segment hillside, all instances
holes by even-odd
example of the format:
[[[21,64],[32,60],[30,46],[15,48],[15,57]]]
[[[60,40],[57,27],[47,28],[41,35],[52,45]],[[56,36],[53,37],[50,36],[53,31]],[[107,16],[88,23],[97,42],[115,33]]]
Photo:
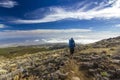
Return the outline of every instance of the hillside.
[[[91,44],[83,45],[79,45],[77,48],[78,51],[77,52],[79,51],[79,53],[99,53],[97,54],[103,53],[103,52],[107,54],[111,54],[112,56],[112,54],[116,53],[116,51],[120,49],[120,36],[112,38],[102,40]]]
[[[60,44],[51,45],[31,46],[23,46],[8,48],[4,48],[0,49],[2,51],[0,54],[1,54],[0,69],[0,80],[45,80],[120,80],[120,75],[119,77],[120,71],[120,46],[119,48],[120,41],[120,37],[115,37],[117,38],[112,38],[103,40],[95,43],[94,44],[80,45],[76,46],[76,48],[75,53],[73,57],[70,57],[69,52],[69,51],[66,45],[58,45]],[[109,47],[107,46],[105,45],[109,45]],[[10,56],[10,57],[7,56],[11,55]],[[12,56],[15,55],[17,56]]]
[[[108,47],[112,47],[119,46],[120,44],[120,36],[112,38],[102,40],[97,42],[91,45],[95,48],[98,47],[106,47],[104,48]]]
[[[10,47],[4,48],[0,48],[0,56],[7,58],[11,58],[19,56],[22,56],[26,54],[33,54],[38,52],[47,51],[59,49],[66,48],[67,46],[67,44],[44,44],[42,45],[38,45],[24,46]]]

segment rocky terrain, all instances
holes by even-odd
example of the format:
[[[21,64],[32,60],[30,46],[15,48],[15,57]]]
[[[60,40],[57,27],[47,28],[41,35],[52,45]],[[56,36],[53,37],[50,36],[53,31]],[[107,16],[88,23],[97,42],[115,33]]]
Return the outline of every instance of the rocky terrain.
[[[70,57],[68,48],[57,49],[53,49],[53,47],[52,46],[52,50],[46,51],[40,51],[33,54],[28,54],[12,57],[14,58],[6,58],[2,56],[1,55],[0,68],[0,80],[120,80],[120,75],[119,77],[120,71],[120,48],[118,44],[119,39],[119,37],[111,39],[106,39],[106,44],[103,39],[104,45],[109,44],[109,45],[114,42],[118,42],[117,43],[117,45],[107,47],[107,46],[95,47],[96,44],[97,46],[97,43],[94,43],[94,47],[93,48],[93,44],[82,46],[76,46],[76,48],[74,56],[71,56]],[[99,42],[99,46],[101,42],[102,44],[102,41]],[[108,43],[107,40],[111,42]],[[118,40],[118,41],[115,41],[115,39]],[[110,41],[114,41],[112,42]]]
[[[64,65],[64,62],[68,59],[61,56],[64,54],[64,48],[63,50],[59,49],[61,50],[56,50],[45,52],[40,52],[33,54],[29,54],[28,56],[28,54],[21,57],[20,55],[20,57],[16,57],[11,59],[2,60],[0,64],[0,80],[10,80],[12,79],[17,80],[21,79],[21,80],[25,78],[26,80],[26,78],[30,78],[30,80],[31,80],[31,77],[34,77],[35,79],[42,80],[46,80],[46,79],[48,80],[49,78],[45,76],[47,76],[51,74],[49,73],[53,73],[58,70],[59,70],[60,66]]]
[[[95,48],[100,47],[98,48],[103,47],[101,48],[105,47],[104,48],[108,47],[119,46],[120,44],[120,36],[112,38],[102,40],[92,44],[93,47]]]

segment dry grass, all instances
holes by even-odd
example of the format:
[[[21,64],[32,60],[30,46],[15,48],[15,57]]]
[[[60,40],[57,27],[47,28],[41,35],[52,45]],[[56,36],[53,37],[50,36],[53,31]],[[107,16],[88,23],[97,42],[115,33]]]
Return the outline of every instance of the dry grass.
[[[77,53],[88,53],[86,54],[92,53],[96,53],[100,54],[98,53],[106,52],[108,54],[112,54],[116,51],[117,47],[114,47],[110,48],[90,48],[83,50],[82,50]]]
[[[117,47],[114,53],[115,54],[120,54],[120,46],[118,47]]]
[[[40,79],[36,76],[34,76],[32,75],[26,78],[23,78],[19,76],[21,75],[17,75],[12,79],[15,80],[38,80]]]

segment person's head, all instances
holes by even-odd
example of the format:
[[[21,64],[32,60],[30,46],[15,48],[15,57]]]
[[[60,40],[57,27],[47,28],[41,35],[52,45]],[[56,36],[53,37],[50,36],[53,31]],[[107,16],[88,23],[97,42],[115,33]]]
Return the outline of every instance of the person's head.
[[[73,40],[73,38],[70,38],[70,40]]]

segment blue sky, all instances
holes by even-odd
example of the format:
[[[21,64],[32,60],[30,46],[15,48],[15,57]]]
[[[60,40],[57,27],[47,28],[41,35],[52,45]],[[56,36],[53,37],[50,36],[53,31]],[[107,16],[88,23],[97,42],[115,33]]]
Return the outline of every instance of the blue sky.
[[[40,44],[47,43],[67,42],[69,38],[73,37],[75,39],[76,43],[82,43],[84,44],[91,43],[107,38],[113,37],[120,36],[120,0],[0,0],[0,43],[1,47],[5,46],[22,45]]]

